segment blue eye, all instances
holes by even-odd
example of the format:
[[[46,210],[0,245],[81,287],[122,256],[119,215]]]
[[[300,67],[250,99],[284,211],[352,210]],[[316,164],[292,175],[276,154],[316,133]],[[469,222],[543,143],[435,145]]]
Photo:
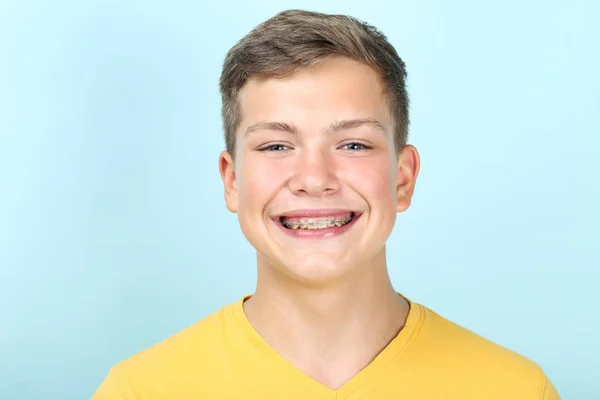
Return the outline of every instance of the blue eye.
[[[343,149],[355,151],[366,150],[372,148],[361,143],[353,142],[351,143],[349,143],[342,146]]]
[[[260,149],[260,151],[276,152],[281,151],[288,149],[289,148],[285,145],[281,144],[274,144],[267,146]]]

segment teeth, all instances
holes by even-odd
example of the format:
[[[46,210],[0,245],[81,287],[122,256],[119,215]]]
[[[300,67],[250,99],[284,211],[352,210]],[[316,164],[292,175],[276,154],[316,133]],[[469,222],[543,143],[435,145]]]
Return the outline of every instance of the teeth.
[[[290,229],[304,229],[313,230],[324,229],[334,227],[340,227],[348,223],[352,220],[352,216],[344,218],[336,219],[332,217],[316,218],[301,218],[299,222],[293,221],[288,221],[282,218],[282,222],[284,226]]]

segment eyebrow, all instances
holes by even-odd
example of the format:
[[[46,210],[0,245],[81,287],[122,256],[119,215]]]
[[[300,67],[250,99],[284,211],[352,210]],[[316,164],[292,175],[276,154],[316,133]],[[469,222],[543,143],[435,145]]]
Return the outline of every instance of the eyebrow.
[[[324,134],[329,135],[344,131],[351,130],[359,127],[366,126],[373,128],[379,131],[380,133],[385,134],[385,128],[379,121],[373,118],[359,118],[355,119],[338,121],[332,123],[321,132]],[[246,137],[255,132],[263,130],[286,132],[294,135],[298,135],[299,131],[297,127],[291,124],[283,122],[269,122],[263,121],[250,125],[246,130],[244,136]]]
[[[359,119],[345,120],[339,121],[332,123],[329,127],[324,130],[324,133],[329,134],[334,134],[338,132],[350,130],[360,127],[365,126],[372,128],[379,131],[385,135],[385,129],[383,125],[379,121],[374,118],[357,118]]]

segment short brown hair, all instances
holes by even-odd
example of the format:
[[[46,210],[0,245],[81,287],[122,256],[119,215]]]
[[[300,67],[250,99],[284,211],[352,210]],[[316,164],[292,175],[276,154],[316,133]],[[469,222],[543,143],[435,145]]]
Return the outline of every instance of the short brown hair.
[[[394,141],[397,152],[407,144],[409,119],[408,112],[409,100],[405,85],[406,72],[404,63],[386,37],[374,27],[349,16],[326,14],[301,10],[288,10],[279,13],[258,26],[238,42],[226,55],[220,80],[220,88],[222,99],[222,118],[226,148],[235,158],[235,132],[241,120],[241,109],[237,95],[249,78],[285,78],[303,69],[307,69],[329,58],[337,56],[347,57],[375,68],[380,74],[385,87],[389,113],[395,124],[395,134]]]

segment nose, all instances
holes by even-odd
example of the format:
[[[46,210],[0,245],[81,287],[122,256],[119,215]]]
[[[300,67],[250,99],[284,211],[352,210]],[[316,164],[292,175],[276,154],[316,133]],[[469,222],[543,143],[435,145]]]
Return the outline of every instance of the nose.
[[[340,185],[336,172],[335,161],[331,154],[325,151],[321,151],[305,149],[298,155],[294,168],[294,173],[289,182],[289,187],[292,192],[299,195],[319,196],[330,195],[339,191]]]

